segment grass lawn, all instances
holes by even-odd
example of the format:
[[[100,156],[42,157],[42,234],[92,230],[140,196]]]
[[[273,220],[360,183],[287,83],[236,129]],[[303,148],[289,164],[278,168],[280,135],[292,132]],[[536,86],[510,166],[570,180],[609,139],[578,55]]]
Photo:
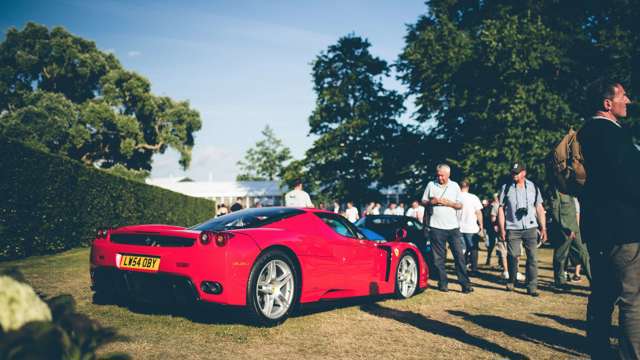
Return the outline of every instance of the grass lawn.
[[[88,270],[89,249],[78,249],[51,256],[33,257],[19,261],[0,263],[0,269],[17,265],[37,291],[49,297],[65,293],[73,295],[78,304],[78,310],[129,337],[130,341],[111,344],[104,351],[124,351],[139,359],[194,359],[231,358],[254,359],[275,358],[308,359],[357,359],[380,358],[426,359],[568,359],[585,358],[584,320],[588,291],[586,278],[575,285],[571,294],[555,294],[549,287],[553,283],[551,261],[552,249],[540,250],[539,279],[541,296],[537,298],[528,297],[523,288],[511,293],[505,291],[497,270],[482,269],[480,277],[472,279],[476,291],[468,295],[461,294],[454,275],[450,275],[450,292],[444,293],[431,289],[405,301],[386,299],[375,302],[361,299],[305,306],[300,313],[277,328],[258,328],[242,323],[242,312],[235,309],[212,307],[200,307],[179,312],[151,306],[93,305]],[[485,253],[481,252],[481,264]]]

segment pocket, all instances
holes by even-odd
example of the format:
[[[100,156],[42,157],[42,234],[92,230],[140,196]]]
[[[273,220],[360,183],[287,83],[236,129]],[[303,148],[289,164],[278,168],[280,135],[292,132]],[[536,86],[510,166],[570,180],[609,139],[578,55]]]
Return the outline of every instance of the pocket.
[[[630,243],[626,244],[615,245],[612,249],[611,252],[611,260],[613,264],[617,269],[621,269],[627,266],[631,263],[637,261],[638,257],[640,254],[640,243]]]

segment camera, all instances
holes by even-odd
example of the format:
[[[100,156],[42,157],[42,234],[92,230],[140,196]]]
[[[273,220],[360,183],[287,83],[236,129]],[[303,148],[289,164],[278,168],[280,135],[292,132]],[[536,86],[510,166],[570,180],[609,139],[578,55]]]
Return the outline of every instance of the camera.
[[[518,220],[519,220],[528,215],[528,210],[526,207],[522,207],[517,209],[516,208],[515,215]]]

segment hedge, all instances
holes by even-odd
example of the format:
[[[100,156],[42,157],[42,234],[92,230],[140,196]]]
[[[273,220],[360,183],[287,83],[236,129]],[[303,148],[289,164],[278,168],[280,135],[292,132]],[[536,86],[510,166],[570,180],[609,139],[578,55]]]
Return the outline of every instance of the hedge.
[[[16,141],[0,137],[0,260],[5,260],[57,252],[80,246],[87,246],[93,238],[98,227],[116,227],[134,224],[157,223],[190,226],[201,222],[214,215],[215,203],[205,199],[194,198],[145,184],[134,182],[88,167],[77,161],[37,150]]]

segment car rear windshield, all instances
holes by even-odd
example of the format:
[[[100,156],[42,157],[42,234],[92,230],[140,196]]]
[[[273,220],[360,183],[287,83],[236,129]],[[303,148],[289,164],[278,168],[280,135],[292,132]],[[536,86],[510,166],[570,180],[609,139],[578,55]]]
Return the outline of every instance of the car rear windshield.
[[[193,230],[204,231],[220,231],[238,229],[262,227],[263,226],[283,219],[305,213],[302,210],[293,208],[273,207],[268,208],[254,208],[237,211],[226,215],[214,218],[189,228]]]

